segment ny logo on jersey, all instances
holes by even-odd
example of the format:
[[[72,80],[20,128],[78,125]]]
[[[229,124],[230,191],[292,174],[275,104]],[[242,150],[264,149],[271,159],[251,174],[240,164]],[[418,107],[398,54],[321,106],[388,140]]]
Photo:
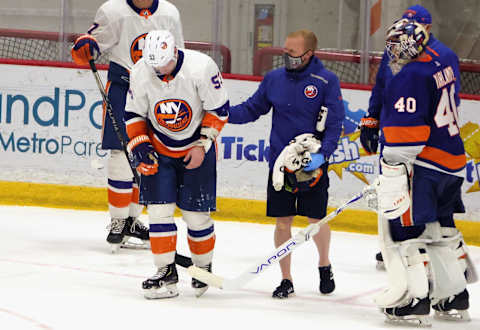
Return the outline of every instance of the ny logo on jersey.
[[[143,53],[142,53],[144,46],[145,42],[145,38],[147,34],[147,32],[136,37],[132,43],[130,47],[130,53],[131,59],[134,64],[139,60],[141,59]]]
[[[190,123],[192,119],[192,110],[190,106],[186,101],[179,99],[166,99],[168,100],[163,100],[156,103],[154,110],[155,117],[158,123],[169,130],[175,132],[181,131],[187,128]]]

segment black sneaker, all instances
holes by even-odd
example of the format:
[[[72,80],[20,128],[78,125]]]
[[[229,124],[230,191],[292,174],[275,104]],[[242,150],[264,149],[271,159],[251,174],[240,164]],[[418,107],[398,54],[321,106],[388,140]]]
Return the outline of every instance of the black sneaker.
[[[208,287],[208,285],[194,278],[192,278],[191,286],[195,289],[195,293],[196,297],[200,297],[202,295],[207,291]],[[207,264],[209,265],[203,266],[197,266],[211,273],[212,271],[212,263]]]
[[[162,267],[158,269],[156,274],[146,280],[142,283],[142,287],[144,291],[145,298],[150,299],[154,299],[169,298],[178,296],[178,292],[176,286],[178,282],[178,276],[175,264],[173,263],[166,266]]]
[[[385,267],[383,257],[381,252],[378,252],[375,257],[376,259],[376,266],[377,270],[385,270]]]
[[[288,298],[289,295],[294,294],[294,290],[293,283],[288,279],[283,279],[280,284],[275,290],[272,295],[273,298],[277,298],[282,299]]]
[[[125,234],[125,229],[126,219],[114,218],[112,218],[109,227],[108,227],[110,231],[106,239],[108,243],[113,244],[120,244],[123,242]]]
[[[471,320],[468,313],[469,303],[469,294],[466,288],[460,293],[447,298],[441,300],[436,304],[431,306],[435,311],[435,317],[440,319],[453,320]]]
[[[335,284],[332,271],[331,269],[331,265],[327,265],[329,266],[319,267],[320,283],[319,288],[321,293],[324,294],[328,294],[332,293],[335,289]]]
[[[144,241],[148,241],[149,239],[149,231],[147,227],[143,225],[141,221],[140,221],[136,218],[132,217],[128,217],[126,220],[126,224],[124,230],[124,235],[137,238]]]

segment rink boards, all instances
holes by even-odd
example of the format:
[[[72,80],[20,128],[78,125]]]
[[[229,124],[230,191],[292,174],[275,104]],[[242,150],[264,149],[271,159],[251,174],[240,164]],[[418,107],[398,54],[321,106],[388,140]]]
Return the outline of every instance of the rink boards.
[[[106,169],[95,169],[91,166],[92,160],[98,164],[103,165],[108,154],[100,148],[102,113],[101,99],[90,71],[82,69],[1,64],[2,78],[0,84],[0,166],[2,170],[0,174],[0,203],[38,205],[72,208],[106,209]],[[264,215],[265,206],[268,152],[268,138],[271,117],[269,113],[254,123],[243,125],[226,125],[217,141],[218,151],[218,193],[219,197],[217,218],[239,218],[254,221],[269,221]],[[367,109],[370,91],[353,88],[342,88],[346,114],[344,132],[334,153],[330,159],[330,204],[333,208],[358,192],[378,175],[378,156],[367,156],[361,147],[357,128],[358,122]],[[472,233],[470,241],[480,244],[480,239],[476,233],[480,232],[480,184],[480,116],[478,100],[463,99],[460,109],[461,123],[461,135],[466,146],[467,160],[466,178],[463,188],[463,196],[468,214],[459,216],[466,229],[464,234]],[[331,223],[335,229],[373,233],[377,230],[374,212],[367,211],[364,202],[360,203]],[[257,89],[259,82],[229,75],[223,80],[233,105],[246,99]],[[106,74],[102,71],[102,76],[106,82]],[[299,225],[306,220],[300,219]]]

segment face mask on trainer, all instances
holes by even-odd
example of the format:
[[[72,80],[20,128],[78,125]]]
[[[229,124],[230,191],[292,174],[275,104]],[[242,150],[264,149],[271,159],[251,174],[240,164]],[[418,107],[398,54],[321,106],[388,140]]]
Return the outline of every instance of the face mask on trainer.
[[[306,52],[301,55],[297,57],[290,56],[289,54],[285,53],[284,52],[283,57],[286,69],[294,71],[299,69],[299,67],[301,67],[304,62],[302,61],[302,57],[309,51],[307,50]]]

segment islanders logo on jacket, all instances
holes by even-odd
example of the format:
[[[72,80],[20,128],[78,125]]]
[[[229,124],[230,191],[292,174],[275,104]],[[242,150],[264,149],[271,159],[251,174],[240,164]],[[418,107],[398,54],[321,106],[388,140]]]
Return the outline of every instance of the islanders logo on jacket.
[[[190,123],[192,119],[192,110],[190,106],[186,101],[179,99],[166,99],[168,100],[163,100],[156,103],[154,110],[155,117],[159,125],[166,128],[171,131],[176,132],[181,131],[187,128]]]
[[[136,37],[132,43],[130,49],[130,53],[131,59],[134,64],[139,60],[142,58],[143,51],[145,40],[145,38],[147,34],[147,32]]]
[[[304,93],[306,97],[311,99],[316,97],[318,93],[318,90],[316,86],[314,85],[309,85],[305,87],[304,92]]]

